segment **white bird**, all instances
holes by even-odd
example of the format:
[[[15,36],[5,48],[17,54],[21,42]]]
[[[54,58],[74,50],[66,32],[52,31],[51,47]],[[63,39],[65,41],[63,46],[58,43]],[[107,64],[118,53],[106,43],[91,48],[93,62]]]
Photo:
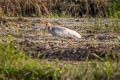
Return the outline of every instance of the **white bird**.
[[[52,26],[52,24],[51,23],[47,23],[45,29],[44,33],[45,32],[47,28],[49,33],[50,32],[53,36],[57,36],[67,38],[71,38],[77,40],[75,39],[81,38],[81,35],[77,32],[73,30],[63,27],[59,26]]]

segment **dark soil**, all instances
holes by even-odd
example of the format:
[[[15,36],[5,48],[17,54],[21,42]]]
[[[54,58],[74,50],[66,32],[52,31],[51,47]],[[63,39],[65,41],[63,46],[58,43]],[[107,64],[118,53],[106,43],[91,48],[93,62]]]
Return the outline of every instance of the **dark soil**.
[[[117,60],[119,57],[120,48],[120,44],[104,44],[100,43],[96,46],[94,46],[90,44],[86,43],[88,44],[84,44],[82,43],[79,45],[74,45],[71,47],[69,46],[70,44],[67,46],[63,48],[59,46],[55,46],[54,43],[47,45],[49,44],[45,45],[46,44],[37,45],[34,43],[27,41],[22,41],[24,42],[20,42],[20,44],[25,46],[25,48],[24,49],[27,54],[28,55],[32,55],[33,58],[47,59],[50,60],[57,59],[67,61],[85,61],[87,57],[91,60],[100,60],[98,61],[104,60],[104,62],[106,58],[104,57],[107,56],[112,59]],[[29,53],[32,52],[31,54]]]

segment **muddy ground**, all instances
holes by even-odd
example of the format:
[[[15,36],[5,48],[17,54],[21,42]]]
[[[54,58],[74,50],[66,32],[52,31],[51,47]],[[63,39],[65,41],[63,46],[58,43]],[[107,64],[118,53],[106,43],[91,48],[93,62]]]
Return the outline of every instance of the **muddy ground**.
[[[109,55],[112,59],[116,59],[116,56],[118,59],[118,55],[120,52],[120,27],[120,20],[118,19],[105,19],[99,18],[97,19],[93,18],[89,19],[85,18],[80,19],[68,18],[15,18],[11,17],[13,18],[1,18],[0,21],[0,39],[3,39],[4,37],[8,37],[9,35],[13,37],[15,41],[16,42],[23,46],[24,46],[24,51],[25,51],[27,55],[32,55],[33,58],[37,58],[44,59],[53,60],[58,58],[58,59],[67,61],[71,60],[72,61],[77,61],[86,60],[87,55],[89,58],[90,59],[102,60],[106,55]],[[61,38],[57,37],[54,37],[50,34],[46,32],[46,33],[43,32],[45,27],[44,27],[47,22],[51,22],[54,25],[60,25],[74,30],[82,34],[82,38],[77,41],[78,42],[68,39]],[[117,29],[112,28],[113,26],[117,26]],[[63,40],[63,43],[60,41]]]

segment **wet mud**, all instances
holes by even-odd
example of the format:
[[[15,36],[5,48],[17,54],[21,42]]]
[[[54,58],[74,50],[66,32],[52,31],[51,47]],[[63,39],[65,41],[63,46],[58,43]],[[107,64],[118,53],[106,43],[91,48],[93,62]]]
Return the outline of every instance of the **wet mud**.
[[[113,26],[117,20],[120,25],[119,20],[103,19],[94,19],[82,19],[64,18],[3,18],[1,19],[0,20],[0,31],[1,29],[0,35],[0,39],[1,39],[6,36],[10,35],[14,38],[17,43],[24,47],[25,54],[29,56],[32,55],[33,58],[45,59],[52,60],[57,59],[67,61],[82,61],[86,60],[87,57],[92,60],[105,60],[105,56],[109,56],[113,59],[115,59],[119,57],[120,49],[120,30],[113,31],[104,27]],[[44,28],[46,22],[50,22],[54,25],[60,25],[74,30],[82,34],[82,38],[77,41],[77,42],[73,40],[63,38],[55,37],[54,37],[50,34],[46,32],[46,33],[43,32]],[[62,42],[63,39],[63,44]]]

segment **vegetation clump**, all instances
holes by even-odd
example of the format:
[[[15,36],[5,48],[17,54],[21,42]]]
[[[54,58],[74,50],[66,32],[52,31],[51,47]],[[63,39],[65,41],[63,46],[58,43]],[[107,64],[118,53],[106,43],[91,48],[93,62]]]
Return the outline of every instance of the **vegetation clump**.
[[[118,0],[44,0],[46,1],[42,0],[1,0],[0,3],[0,7],[3,11],[2,13],[8,16],[46,16],[46,14],[49,18],[49,16],[60,17],[70,16],[73,17],[115,17],[119,18],[120,17],[119,13],[120,15],[120,1]]]
[[[119,73],[120,71],[119,66],[119,59],[117,63],[116,61],[114,62],[113,60],[109,59],[104,62],[93,61],[89,61],[89,58],[87,57],[85,62],[77,62],[73,63],[69,62],[68,63],[64,62],[62,62],[57,59],[55,61],[51,61],[43,60],[33,59],[30,57],[25,55],[25,53],[19,45],[18,45],[13,41],[4,41],[0,42],[0,79],[2,80],[6,80],[10,79],[15,80],[64,80],[68,79],[72,80],[81,80],[85,79],[90,80],[102,80],[100,79],[106,80],[110,80],[119,79],[120,74]],[[100,59],[103,60],[105,59]]]

